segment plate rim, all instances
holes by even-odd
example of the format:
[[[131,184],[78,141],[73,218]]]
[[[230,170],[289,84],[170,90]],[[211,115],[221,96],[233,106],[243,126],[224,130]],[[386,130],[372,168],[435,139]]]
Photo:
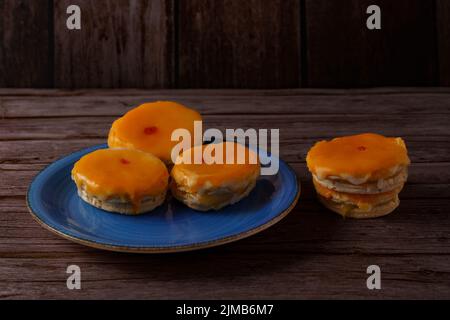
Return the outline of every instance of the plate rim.
[[[35,175],[28,187],[26,195],[26,204],[29,212],[35,221],[45,229],[69,241],[89,247],[113,252],[132,253],[151,254],[184,252],[205,249],[230,243],[247,238],[263,231],[271,227],[283,219],[294,209],[298,202],[301,192],[301,185],[296,173],[289,164],[280,159],[286,166],[294,178],[297,189],[296,195],[290,205],[276,216],[264,224],[237,234],[228,236],[214,240],[193,243],[188,245],[160,246],[127,246],[108,244],[102,243],[94,240],[90,240],[71,235],[57,229],[46,222],[33,210],[30,200],[30,193],[33,185],[40,175],[51,166],[78,153],[83,153],[87,151],[99,149],[108,145],[101,144],[82,149],[71,153],[59,158],[43,168]]]

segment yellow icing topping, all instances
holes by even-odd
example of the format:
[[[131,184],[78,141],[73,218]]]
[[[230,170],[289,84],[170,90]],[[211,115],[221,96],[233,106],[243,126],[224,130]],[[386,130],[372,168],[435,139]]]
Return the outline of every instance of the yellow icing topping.
[[[226,185],[233,184],[245,183],[248,178],[259,175],[260,167],[257,154],[244,146],[233,142],[223,143],[212,145],[197,146],[183,152],[178,158],[172,170],[171,174],[177,183],[182,182],[183,186],[187,187],[192,193],[204,187],[222,187]],[[215,155],[216,153],[213,148],[220,150],[218,155],[223,154],[220,158],[222,163],[212,163],[208,158],[208,154]],[[200,155],[198,158],[200,163],[195,164],[196,154]],[[239,161],[238,153],[244,155],[241,159],[245,161]],[[190,159],[190,164],[186,163],[186,159]]]
[[[162,161],[150,154],[134,150],[116,149],[101,149],[86,155],[79,160],[74,166],[72,173],[72,178],[76,183],[78,188],[85,188],[88,193],[94,196],[104,199],[115,197],[119,197],[131,201],[135,207],[139,204],[142,198],[146,196],[154,196],[159,195],[167,189],[168,185],[168,172],[166,167]]]
[[[171,154],[172,148],[179,142],[175,141],[171,141],[172,132],[176,129],[182,128],[186,129],[191,133],[192,143],[193,145],[194,121],[201,121],[202,119],[199,113],[180,104],[174,102],[160,101],[161,102],[147,103],[142,105],[130,111],[114,122],[111,128],[108,139],[108,144],[110,148],[124,148],[135,149],[151,153],[167,163],[171,163]]]
[[[307,164],[310,171],[322,178],[330,176],[342,176],[349,175],[355,177],[363,177],[369,175],[373,177],[379,178],[389,174],[389,170],[398,166],[406,166],[410,164],[405,143],[401,138],[389,138],[378,134],[366,133],[352,136],[337,138],[330,141],[321,141],[315,144],[308,153],[307,158]]]

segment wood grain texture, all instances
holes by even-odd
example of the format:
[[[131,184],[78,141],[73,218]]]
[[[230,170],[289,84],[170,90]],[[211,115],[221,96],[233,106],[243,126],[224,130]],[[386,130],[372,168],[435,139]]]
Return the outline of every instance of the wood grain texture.
[[[197,253],[180,254],[175,257],[164,256],[138,257],[105,253],[100,261],[97,252],[82,250],[83,260],[72,256],[70,252],[60,253],[60,258],[44,255],[42,259],[28,258],[18,258],[6,259],[1,268],[3,287],[2,298],[17,298],[26,295],[38,298],[51,298],[57,296],[67,299],[97,298],[112,299],[187,299],[236,299],[243,296],[249,299],[294,298],[382,298],[386,299],[405,296],[417,299],[424,299],[423,293],[427,291],[427,298],[439,298],[448,297],[448,256],[436,255],[400,256],[396,258],[382,255],[363,256],[359,255],[303,255],[295,252],[266,252],[262,248],[245,250],[238,253],[234,244],[229,247]],[[66,270],[67,262],[76,260],[83,273],[83,290],[69,292],[65,287],[66,274],[60,270]],[[383,290],[376,292],[366,290],[365,277],[365,266],[370,265],[375,260],[385,272],[383,280]],[[269,254],[273,260],[266,260]]]
[[[365,27],[367,16],[365,10],[372,2],[368,0],[346,0],[333,2],[322,0],[252,0],[243,2],[238,0],[103,0],[53,1],[54,8],[49,7],[52,1],[0,0],[0,87],[117,88],[249,88],[341,87],[358,87],[400,85],[428,86],[433,85],[450,86],[450,3],[445,0],[378,0],[382,13],[382,30],[370,31]],[[79,4],[82,9],[82,31],[69,31],[66,27],[66,9],[69,4]]]
[[[299,86],[300,72],[299,1],[293,0],[250,0],[246,1],[232,0],[194,0],[190,1],[180,1],[179,24],[179,88],[293,88]]]
[[[376,2],[365,0],[349,0],[337,1],[315,0],[306,0],[306,24],[307,85],[311,87],[349,87],[386,86],[392,85],[401,86],[422,86],[437,84],[436,42],[434,5],[432,1],[424,0],[401,0],[397,1],[381,0]],[[382,30],[367,30],[366,21],[369,16],[366,12],[368,5],[376,4],[381,7],[382,25]]]
[[[25,298],[102,299],[132,298],[139,299],[189,298],[193,299],[324,298],[375,298],[450,299],[450,214],[448,208],[450,193],[449,117],[450,89],[400,89],[384,88],[372,90],[203,91],[81,90],[77,91],[49,90],[0,90],[0,181],[7,182],[0,184],[0,298],[9,299]],[[204,114],[208,127],[280,127],[282,157],[291,164],[302,184],[302,195],[298,205],[283,221],[260,234],[229,245],[191,253],[145,256],[104,252],[78,245],[57,237],[40,227],[30,216],[25,204],[25,195],[28,185],[39,170],[64,155],[92,145],[103,143],[112,120],[140,102],[160,99],[176,100],[196,107]],[[375,220],[345,220],[323,208],[318,202],[304,161],[306,152],[316,140],[349,133],[354,130],[372,130],[405,137],[412,162],[408,182],[401,194],[401,206],[391,215]],[[75,263],[82,268],[82,291],[66,290],[66,267]],[[372,264],[380,265],[382,272],[382,291],[366,290],[366,267]]]
[[[50,49],[49,32],[49,0],[36,0],[32,1],[24,0],[0,0],[0,87],[32,87],[39,88],[52,86],[51,63],[49,60]]]
[[[439,85],[444,86],[450,86],[450,1],[442,0],[436,0],[437,2],[436,10],[437,18],[438,45],[439,61]]]
[[[93,87],[108,88],[131,88],[135,87],[146,88],[171,87],[173,83],[174,54],[173,49],[173,0],[81,0],[75,1],[61,0],[55,2],[55,86],[62,88],[89,88]],[[66,27],[66,8],[71,4],[78,4],[82,11],[82,29],[78,31],[69,31]]]
[[[436,89],[412,88],[393,91],[387,88],[366,90],[319,90],[309,89],[273,91],[225,90],[203,90],[200,97],[197,90],[179,90],[175,91],[161,90],[148,91],[142,90],[116,90],[112,92],[107,90],[79,90],[75,91],[53,90],[25,90],[15,91],[15,95],[9,96],[8,91],[0,89],[0,97],[3,101],[1,108],[3,116],[7,118],[40,117],[43,113],[48,117],[90,116],[119,116],[130,109],[144,102],[162,100],[175,100],[196,109],[203,114],[219,115],[228,114],[244,114],[263,115],[267,113],[266,109],[259,106],[267,104],[271,105],[271,113],[284,114],[288,113],[294,115],[311,114],[310,108],[314,108],[314,114],[323,114],[327,115],[342,114],[342,110],[353,115],[384,114],[388,115],[415,114],[445,114],[450,113],[448,106],[448,97],[450,89],[442,88]]]

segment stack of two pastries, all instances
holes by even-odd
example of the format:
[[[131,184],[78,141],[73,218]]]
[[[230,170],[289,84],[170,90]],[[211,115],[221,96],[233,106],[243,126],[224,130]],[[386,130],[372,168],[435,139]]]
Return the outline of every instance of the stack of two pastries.
[[[171,139],[174,130],[185,129],[192,135],[191,146],[194,146],[194,123],[202,119],[198,112],[174,102],[156,102],[142,105],[132,110],[114,122],[109,133],[108,142],[109,149],[98,150],[82,157],[75,165],[72,171],[72,178],[77,185],[79,197],[94,206],[108,211],[132,215],[149,212],[163,203],[169,188],[169,174],[167,166],[172,167],[172,181],[170,187],[173,195],[190,207],[199,210],[219,209],[242,199],[252,190],[259,175],[260,165],[256,162],[241,165],[237,164],[207,164],[202,160],[200,164],[179,162],[172,163],[172,151],[178,142]],[[243,146],[233,143],[223,143],[215,146],[224,149],[226,154],[226,147],[241,149],[255,157],[253,153]],[[198,149],[208,148],[200,145],[184,151],[178,158],[183,159],[192,154]]]
[[[353,136],[338,138],[328,141],[318,142],[309,152],[307,156],[307,165],[313,176],[313,182],[320,201],[329,209],[346,217],[355,218],[373,218],[389,214],[399,206],[399,199],[398,195],[407,179],[408,173],[407,168],[410,163],[404,141],[400,138],[390,138],[375,134],[363,134]]]

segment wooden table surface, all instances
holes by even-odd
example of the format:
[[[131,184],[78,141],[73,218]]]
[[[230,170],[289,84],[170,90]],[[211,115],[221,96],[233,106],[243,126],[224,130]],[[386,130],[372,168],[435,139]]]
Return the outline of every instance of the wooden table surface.
[[[250,298],[450,298],[450,151],[450,89],[381,88],[368,90],[293,90],[271,91],[190,90],[174,91],[104,90],[100,91],[0,90],[0,298],[215,298],[219,299]],[[196,108],[203,113],[207,126],[221,128],[280,128],[282,157],[295,169],[302,184],[302,194],[298,205],[282,222],[255,236],[235,243],[202,251],[165,255],[140,255],[105,252],[75,244],[56,236],[39,226],[31,217],[25,203],[26,188],[39,170],[62,156],[85,147],[104,143],[111,122],[138,103],[160,99],[175,100]],[[408,183],[401,195],[401,207],[388,217],[371,220],[346,220],[324,209],[316,200],[305,164],[305,154],[316,140],[367,131],[402,137],[406,140],[412,161]],[[82,273],[82,290],[69,291],[66,287],[66,267],[72,264],[80,265]],[[366,288],[366,268],[370,265],[380,265],[383,289],[371,291]]]

